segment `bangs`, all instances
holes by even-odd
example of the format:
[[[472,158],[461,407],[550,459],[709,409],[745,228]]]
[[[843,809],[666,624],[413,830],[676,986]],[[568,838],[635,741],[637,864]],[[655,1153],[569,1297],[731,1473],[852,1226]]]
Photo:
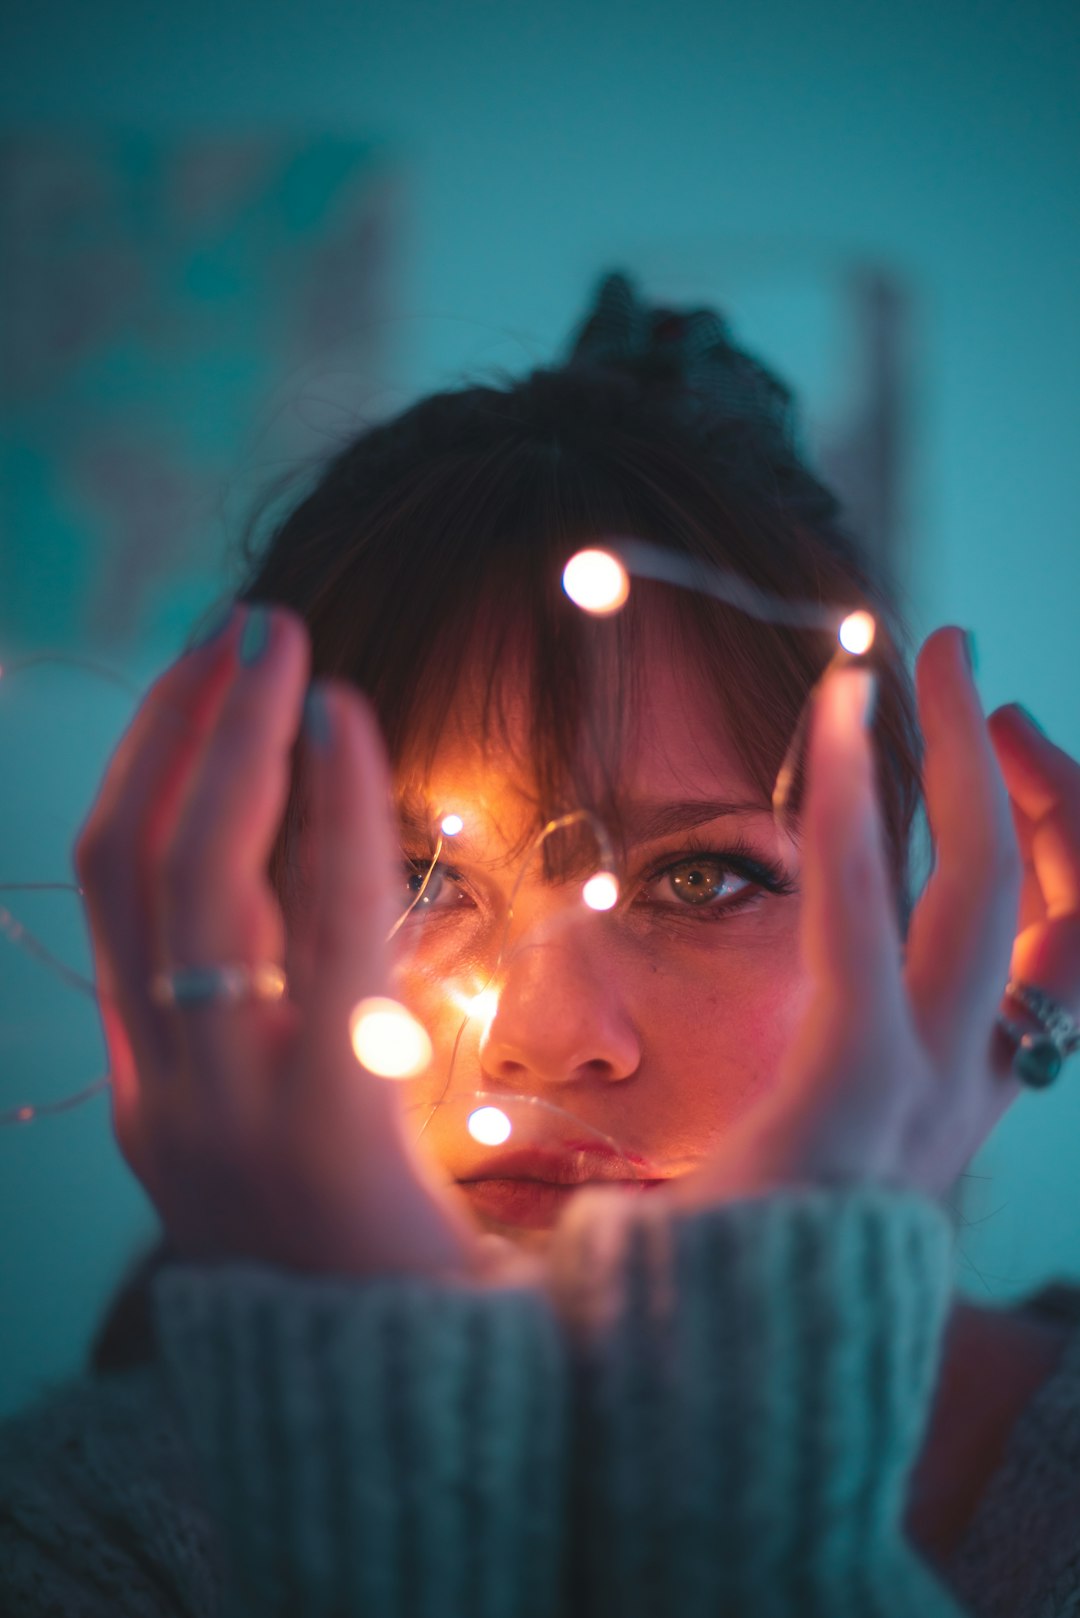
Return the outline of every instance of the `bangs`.
[[[625,861],[627,845],[620,809],[625,764],[632,755],[648,693],[648,670],[656,658],[686,670],[687,701],[705,720],[701,751],[708,756],[710,736],[727,741],[765,809],[770,807],[773,782],[806,691],[808,669],[792,665],[790,629],[780,632],[711,597],[650,580],[634,580],[626,606],[611,617],[591,616],[572,603],[561,586],[564,565],[577,550],[629,535],[716,562],[724,513],[718,513],[709,544],[687,527],[686,513],[628,465],[606,476],[593,460],[586,469],[558,446],[515,445],[484,468],[483,496],[455,521],[451,506],[462,485],[461,468],[454,469],[432,503],[442,511],[438,588],[429,581],[419,597],[431,604],[425,623],[412,614],[384,624],[372,690],[401,792],[421,800],[445,734],[454,727],[495,767],[512,767],[535,806],[534,826],[514,852],[520,857],[545,823],[580,808],[598,815]],[[543,842],[544,875],[555,881],[596,839],[587,822]]]
[[[896,896],[904,904],[908,838],[919,795],[919,738],[899,641],[903,633],[887,590],[870,576],[842,532],[808,525],[786,505],[780,486],[752,498],[737,480],[729,480],[649,401],[600,374],[553,379],[540,373],[506,393],[485,387],[425,399],[398,421],[348,445],[279,528],[245,595],[287,603],[306,620],[311,634],[313,678],[334,677],[353,683],[373,701],[399,788],[421,799],[442,741],[452,727],[527,783],[537,826],[580,808],[597,814],[625,859],[619,792],[658,657],[686,674],[687,700],[707,754],[713,727],[762,807],[770,808],[773,784],[808,695],[833,654],[829,635],[759,620],[702,592],[635,578],[627,605],[611,617],[590,616],[569,600],[561,586],[564,564],[579,550],[630,537],[733,574],[774,598],[869,609],[880,627],[871,658],[880,678],[874,736]],[[542,845],[546,875],[557,880],[560,851],[577,861],[594,835],[587,822]],[[295,793],[271,863],[272,874],[284,871],[295,821]],[[797,836],[804,781],[800,759],[787,807]]]
[[[435,649],[418,676],[411,711],[403,715],[404,751],[394,762],[398,791],[414,803],[424,801],[440,747],[450,734],[475,746],[484,767],[510,777],[534,816],[508,857],[519,860],[545,824],[579,809],[598,816],[625,862],[627,850],[622,818],[626,765],[635,755],[641,720],[648,698],[648,670],[659,656],[670,664],[679,654],[678,618],[670,594],[648,584],[634,589],[623,611],[610,618],[593,618],[573,605],[561,590],[544,590],[544,577],[529,591],[519,578],[511,596],[493,580],[456,636],[447,625],[444,649]],[[596,843],[595,831],[586,821],[544,841],[541,852],[545,877],[560,881]],[[721,699],[715,696],[715,735],[725,730]],[[562,578],[558,563],[545,577]]]

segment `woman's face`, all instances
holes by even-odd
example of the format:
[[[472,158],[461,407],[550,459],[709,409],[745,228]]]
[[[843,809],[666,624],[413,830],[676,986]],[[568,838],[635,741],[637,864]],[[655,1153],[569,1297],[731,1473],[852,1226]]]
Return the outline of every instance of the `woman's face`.
[[[776,1084],[778,1064],[806,1001],[807,978],[799,956],[799,893],[772,894],[738,867],[718,863],[735,842],[797,887],[799,854],[739,767],[712,702],[691,673],[658,647],[644,659],[646,701],[634,745],[622,762],[620,789],[630,829],[620,902],[609,912],[593,912],[581,900],[582,883],[601,862],[594,841],[574,830],[583,863],[554,882],[545,881],[540,848],[529,857],[506,931],[509,896],[538,825],[534,788],[520,766],[527,753],[521,701],[511,693],[509,746],[486,757],[464,719],[443,737],[419,807],[429,825],[455,811],[465,824],[459,836],[446,839],[424,899],[396,934],[398,995],[422,1020],[433,1039],[435,1059],[424,1076],[405,1085],[423,1150],[459,1181],[529,1139],[562,1149],[602,1134],[627,1155],[620,1172],[630,1178],[661,1179],[687,1172]],[[536,1246],[570,1193],[507,1187],[494,1179],[462,1187],[481,1226]],[[476,1090],[503,1107],[515,1131],[504,1147],[478,1148],[464,1129]],[[481,1016],[463,1017],[463,1007],[487,984],[505,935],[506,945]],[[425,870],[433,849],[404,832],[405,851]],[[419,877],[404,890],[403,904],[416,895]],[[530,1096],[546,1104],[542,1109],[521,1107]]]

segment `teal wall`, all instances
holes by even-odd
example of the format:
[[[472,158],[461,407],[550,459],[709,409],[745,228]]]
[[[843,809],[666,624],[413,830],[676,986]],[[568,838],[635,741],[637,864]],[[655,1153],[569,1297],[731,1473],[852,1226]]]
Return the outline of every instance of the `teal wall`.
[[[986,708],[1018,698],[1080,756],[1080,11],[1073,4],[49,4],[26,8],[0,38],[0,106],[7,129],[126,122],[159,130],[260,128],[281,125],[373,138],[395,146],[412,177],[393,373],[385,378],[384,410],[483,365],[517,368],[548,356],[602,267],[723,279],[724,265],[755,243],[762,252],[863,255],[898,266],[918,304],[908,580],[917,630],[950,621],[977,631]],[[102,1102],[0,1137],[2,1406],[76,1364],[92,1320],[133,1244],[153,1228],[146,1202],[118,1159]],[[1080,1060],[1057,1089],[1013,1108],[977,1162],[960,1281],[975,1298],[1002,1301],[1053,1275],[1080,1271]],[[57,859],[87,799],[116,713],[104,701],[49,764],[28,705],[3,765],[4,813],[20,835],[39,820]],[[75,1086],[97,1073],[93,1011],[72,998],[63,1027],[42,1026],[29,970],[5,947],[2,970],[27,972],[16,1054],[30,1061],[38,1035],[71,1066]],[[148,671],[173,647],[140,646]]]

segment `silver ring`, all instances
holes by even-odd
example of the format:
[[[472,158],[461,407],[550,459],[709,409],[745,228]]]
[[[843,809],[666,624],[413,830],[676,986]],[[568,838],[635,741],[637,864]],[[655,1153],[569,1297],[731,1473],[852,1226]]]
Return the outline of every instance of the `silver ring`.
[[[287,981],[285,972],[274,963],[227,963],[215,966],[182,968],[159,972],[151,979],[149,989],[151,1001],[161,1007],[183,1007],[200,1004],[235,1003],[250,999],[280,1001],[286,993]]]
[[[1018,1080],[1030,1088],[1044,1089],[1055,1081],[1068,1057],[1080,1047],[1080,1023],[1058,1002],[1043,990],[1017,980],[1010,980],[1005,989],[1005,998],[1012,999],[1026,1011],[1038,1027],[1031,1029],[999,1013],[996,1024],[1013,1044],[1013,1071]]]
[[[1018,980],[1009,980],[1004,994],[1018,1003],[1038,1022],[1049,1036],[1060,1042],[1066,1055],[1080,1047],[1080,1022],[1044,990]]]

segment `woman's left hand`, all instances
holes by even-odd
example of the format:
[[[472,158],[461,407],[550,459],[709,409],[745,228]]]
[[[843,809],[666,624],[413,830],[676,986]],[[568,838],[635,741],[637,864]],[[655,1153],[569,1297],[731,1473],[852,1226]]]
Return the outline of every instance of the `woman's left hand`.
[[[689,1209],[790,1184],[873,1182],[914,1189],[938,1198],[948,1191],[1023,1087],[1011,1070],[1012,1050],[995,1025],[1007,979],[1015,977],[1042,988],[1074,1014],[1080,1013],[1080,765],[1040,734],[1015,706],[1002,707],[985,720],[959,628],[948,627],[929,636],[916,663],[917,702],[925,743],[924,790],[937,863],[912,916],[905,949],[897,923],[874,784],[873,749],[857,712],[867,676],[841,669],[828,676],[814,705],[803,816],[801,950],[814,990],[781,1067],[776,1088],[702,1167],[672,1187],[672,1201]]]

